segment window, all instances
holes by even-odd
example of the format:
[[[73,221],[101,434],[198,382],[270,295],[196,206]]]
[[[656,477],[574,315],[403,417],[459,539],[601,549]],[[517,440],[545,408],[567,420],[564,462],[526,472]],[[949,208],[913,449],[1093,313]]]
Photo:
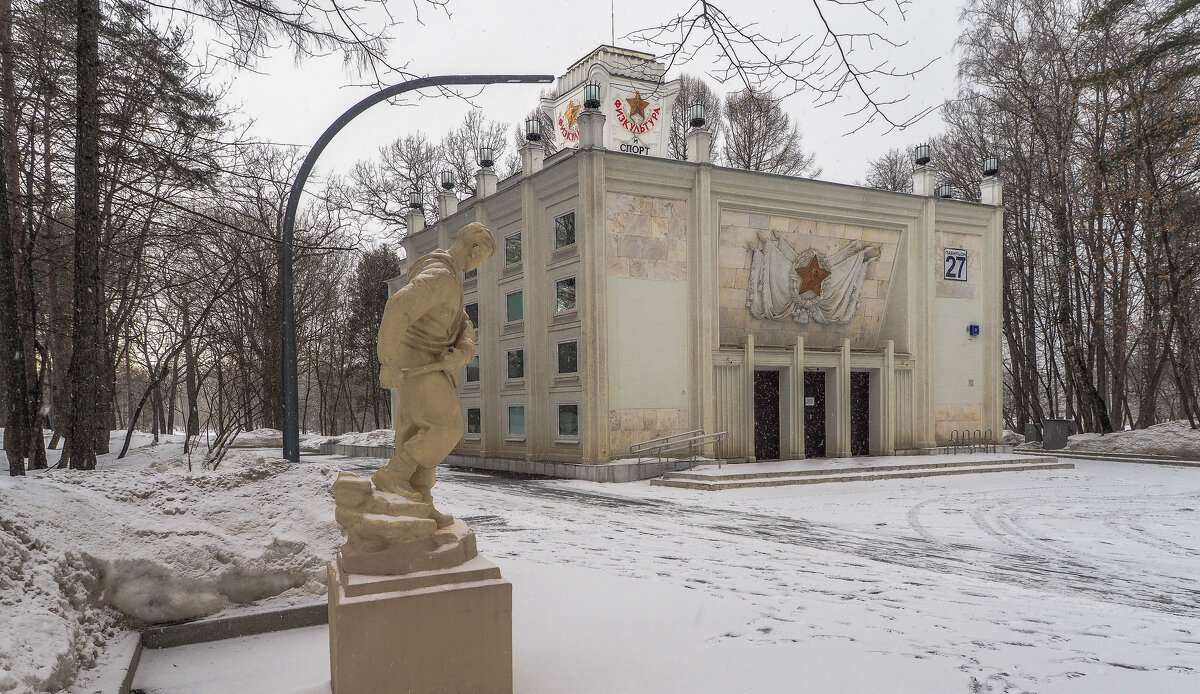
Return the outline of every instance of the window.
[[[477,383],[480,379],[480,362],[479,357],[477,354],[466,366],[466,382],[471,383]]]
[[[578,420],[578,404],[560,404],[558,407],[558,435],[561,437],[578,437],[579,433]]]
[[[563,248],[572,245],[576,242],[575,221],[575,213],[572,211],[555,218],[555,249]]]
[[[557,348],[557,374],[573,374],[578,373],[578,341],[572,340],[558,343]]]
[[[481,409],[477,407],[469,407],[466,411],[466,434],[481,434]]]
[[[464,309],[474,328],[479,329],[479,307],[478,303],[470,303],[465,305]]]
[[[523,349],[516,349],[507,351],[507,375],[509,379],[520,379],[524,377],[524,366]]]
[[[468,280],[475,279],[477,276],[478,272],[477,268],[464,272],[464,280]]]
[[[576,277],[569,277],[556,281],[555,285],[556,303],[556,312],[564,312],[576,309]]]
[[[519,290],[506,295],[507,322],[521,321],[523,318],[523,292]]]
[[[525,407],[522,405],[508,406],[508,427],[507,431],[510,436],[525,436]]]
[[[519,264],[522,260],[522,236],[520,232],[505,237],[505,260],[506,266],[510,265]]]

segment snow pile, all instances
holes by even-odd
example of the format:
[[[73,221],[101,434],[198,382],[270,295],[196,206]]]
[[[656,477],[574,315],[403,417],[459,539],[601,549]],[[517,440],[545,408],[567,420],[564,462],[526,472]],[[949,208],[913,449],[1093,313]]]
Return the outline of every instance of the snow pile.
[[[1153,426],[1145,429],[1124,431],[1103,435],[1091,433],[1080,434],[1070,437],[1067,449],[1074,452],[1085,452],[1107,454],[1132,454],[1150,456],[1164,456],[1195,460],[1200,460],[1200,429],[1192,429],[1186,420],[1177,420]]]
[[[281,430],[266,428],[261,428],[250,431],[239,433],[230,447],[235,448],[282,448],[283,443]]]
[[[313,453],[318,453],[321,445],[328,444],[337,444],[369,447],[390,446],[394,445],[395,433],[393,429],[379,429],[374,431],[364,432],[351,432],[335,436],[311,437],[301,443],[301,451]]]
[[[242,452],[231,453],[217,471],[188,470],[176,444],[135,451],[133,460],[93,471],[54,470],[21,478],[0,477],[0,674],[0,692],[52,692],[67,685],[80,667],[88,666],[102,645],[120,631],[120,627],[191,619],[274,596],[281,602],[299,602],[324,593],[324,567],[341,542],[328,489],[336,471],[327,465],[295,464]],[[164,459],[164,449],[173,449],[175,455]]]

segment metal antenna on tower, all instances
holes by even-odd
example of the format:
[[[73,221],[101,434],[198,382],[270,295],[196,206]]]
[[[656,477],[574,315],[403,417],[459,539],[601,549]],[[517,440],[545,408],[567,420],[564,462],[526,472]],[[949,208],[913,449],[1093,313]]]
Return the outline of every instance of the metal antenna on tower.
[[[615,0],[610,0],[610,18],[611,40],[611,45],[615,45]]]

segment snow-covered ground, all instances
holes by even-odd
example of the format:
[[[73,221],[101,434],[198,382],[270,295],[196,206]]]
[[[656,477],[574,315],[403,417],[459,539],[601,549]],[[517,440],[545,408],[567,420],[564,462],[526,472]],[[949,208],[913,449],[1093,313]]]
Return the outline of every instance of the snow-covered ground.
[[[439,506],[466,519],[479,537],[479,547],[514,583],[514,658],[517,692],[910,692],[1200,692],[1200,470],[1075,460],[1078,469],[716,492],[567,481],[515,480],[453,470],[440,471]],[[182,472],[168,445],[138,450],[132,463],[91,474],[61,471],[0,483],[0,582],[0,691],[40,691],[22,681],[50,682],[51,655],[93,650],[127,623],[119,611],[203,612],[284,590],[282,601],[313,597],[321,588],[311,580],[337,544],[326,487],[335,466],[364,469],[383,461],[310,456],[299,466],[254,458],[270,452],[239,451],[216,472]],[[327,692],[320,628],[189,651],[151,653],[138,685],[160,692],[242,691]],[[100,607],[88,592],[108,585]]]

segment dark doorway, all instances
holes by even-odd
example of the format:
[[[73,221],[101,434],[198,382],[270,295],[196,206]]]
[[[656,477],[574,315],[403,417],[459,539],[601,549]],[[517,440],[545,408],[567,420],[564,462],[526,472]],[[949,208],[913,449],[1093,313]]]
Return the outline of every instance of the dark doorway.
[[[825,373],[821,371],[805,371],[804,376],[805,447],[806,457],[826,457]]]
[[[870,454],[869,434],[870,430],[870,372],[852,371],[850,381],[850,433],[851,455],[856,456],[864,456]]]
[[[779,372],[771,370],[756,370],[754,385],[754,414],[755,458],[761,460],[771,460],[780,458],[780,385]]]

